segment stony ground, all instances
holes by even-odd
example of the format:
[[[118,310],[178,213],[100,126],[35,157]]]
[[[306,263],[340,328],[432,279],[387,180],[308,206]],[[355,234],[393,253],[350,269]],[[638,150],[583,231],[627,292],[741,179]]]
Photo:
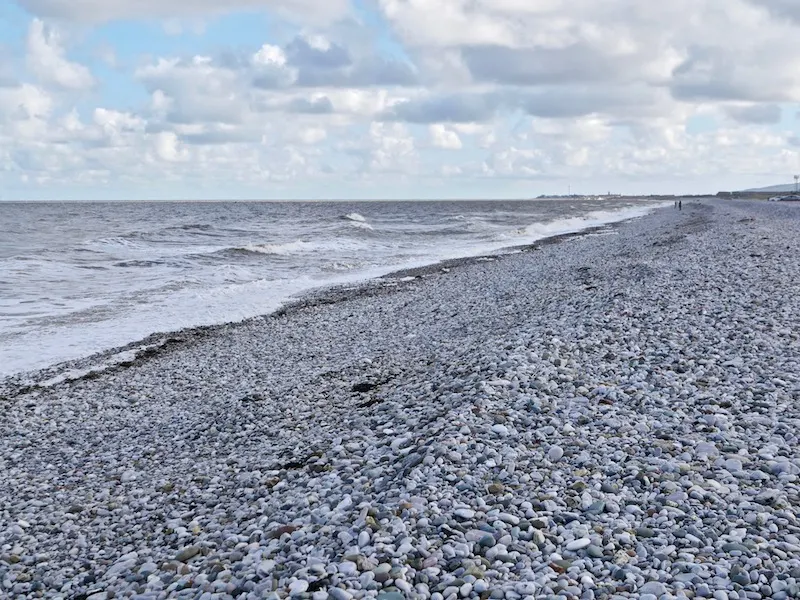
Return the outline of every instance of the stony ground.
[[[272,317],[180,337],[160,351],[95,377],[23,391],[6,385],[0,428],[0,594],[4,598],[284,598],[508,598],[712,597],[719,599],[800,597],[800,447],[800,312],[800,205],[685,203],[683,212],[669,210],[616,228],[614,235],[578,238],[492,261],[479,261],[392,288],[374,289],[331,304],[316,303]]]

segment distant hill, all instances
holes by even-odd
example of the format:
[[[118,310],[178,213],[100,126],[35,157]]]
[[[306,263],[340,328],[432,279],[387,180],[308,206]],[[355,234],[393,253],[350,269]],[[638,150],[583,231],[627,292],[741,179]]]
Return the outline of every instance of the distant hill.
[[[764,193],[770,193],[774,192],[776,193],[791,192],[795,191],[795,183],[789,183],[791,184],[778,185],[761,188],[750,189],[744,190],[745,192]]]

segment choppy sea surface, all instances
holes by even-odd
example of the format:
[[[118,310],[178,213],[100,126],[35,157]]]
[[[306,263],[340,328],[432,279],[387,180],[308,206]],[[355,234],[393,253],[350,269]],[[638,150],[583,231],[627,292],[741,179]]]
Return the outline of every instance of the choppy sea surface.
[[[519,201],[366,202],[140,202],[0,203],[0,377],[36,369],[140,340],[152,333],[240,320],[273,311],[300,292],[326,285],[353,282],[383,275],[394,270],[497,250],[642,215],[661,204],[652,201],[567,199]]]

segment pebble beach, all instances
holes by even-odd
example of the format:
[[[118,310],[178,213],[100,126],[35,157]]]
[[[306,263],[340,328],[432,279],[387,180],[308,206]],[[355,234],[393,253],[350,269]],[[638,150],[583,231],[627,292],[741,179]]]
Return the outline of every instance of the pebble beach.
[[[800,597],[800,327],[800,208],[777,203],[692,201],[599,231],[540,243],[511,253],[432,266],[345,288],[324,290],[269,316],[157,337],[126,360],[94,372],[81,361],[0,384],[0,597],[107,600],[311,598],[315,600],[492,599],[709,598],[724,600]]]

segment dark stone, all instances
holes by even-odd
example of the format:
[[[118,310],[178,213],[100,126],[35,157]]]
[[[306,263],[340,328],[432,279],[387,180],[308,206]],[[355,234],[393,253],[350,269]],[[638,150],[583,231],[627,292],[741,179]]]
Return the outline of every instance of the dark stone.
[[[241,398],[240,401],[244,403],[254,403],[263,402],[265,399],[264,395],[259,393],[251,393]]]
[[[356,393],[365,393],[370,391],[376,388],[377,384],[369,382],[361,382],[353,385],[351,390]]]
[[[653,529],[642,527],[635,530],[637,537],[644,538],[651,538],[655,537],[655,532]]]
[[[615,580],[621,581],[625,581],[627,574],[627,573],[626,569],[622,568],[618,568],[613,571],[612,575]]]
[[[274,539],[278,539],[285,533],[291,534],[299,528],[293,525],[285,525],[278,528],[271,532],[270,537]]]
[[[330,583],[330,578],[325,578],[312,582],[310,581],[308,591],[313,593],[313,592],[321,590],[323,587],[327,587]]]

